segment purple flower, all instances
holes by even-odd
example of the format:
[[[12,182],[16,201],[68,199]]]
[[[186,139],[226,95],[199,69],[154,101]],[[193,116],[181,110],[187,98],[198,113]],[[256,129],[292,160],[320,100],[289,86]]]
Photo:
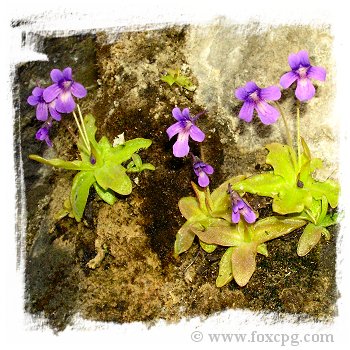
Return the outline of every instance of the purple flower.
[[[184,108],[182,112],[181,112],[180,108],[176,107],[172,110],[173,117],[178,121],[169,127],[166,131],[170,139],[177,134],[178,134],[177,140],[173,146],[173,153],[175,157],[183,157],[188,155],[189,151],[189,144],[188,146],[189,136],[195,141],[200,142],[204,141],[205,135],[195,124],[195,122],[199,116],[205,112],[200,113],[194,117],[191,117],[188,108]]]
[[[232,222],[237,224],[240,220],[240,216],[242,215],[244,219],[247,223],[254,223],[256,220],[256,215],[250,206],[240,197],[238,193],[232,190],[231,184],[228,184],[228,192],[230,196],[232,209]]]
[[[49,137],[49,131],[52,125],[52,123],[50,119],[48,121],[44,123],[42,127],[37,131],[36,135],[36,139],[40,141],[44,141],[45,140],[48,146],[51,147],[52,147],[52,143]]]
[[[214,174],[214,170],[212,166],[202,161],[197,157],[191,154],[193,158],[193,168],[195,173],[198,177],[198,182],[199,186],[203,187],[207,187],[208,186],[210,181],[208,175]]]
[[[295,93],[298,100],[302,101],[306,101],[311,99],[315,94],[315,89],[310,79],[315,79],[321,81],[325,81],[326,77],[326,70],[322,67],[311,66],[308,55],[308,51],[302,50],[295,54],[289,54],[288,61],[290,66],[292,70],[286,73],[281,77],[280,82],[281,86],[285,89],[291,86],[291,84],[297,81],[297,87]]]
[[[280,99],[281,95],[280,89],[276,86],[272,86],[265,88],[259,88],[254,81],[250,81],[243,87],[236,89],[235,94],[236,98],[240,100],[245,101],[239,113],[239,117],[247,122],[251,121],[253,117],[254,108],[255,109],[262,123],[268,125],[274,123],[278,118],[280,114],[278,110],[267,103],[266,100],[273,101]]]
[[[79,83],[75,82],[72,78],[72,70],[69,66],[62,71],[62,72],[58,69],[53,69],[50,74],[51,78],[54,83],[50,86],[45,89],[43,93],[43,97],[45,101],[49,103],[57,98],[56,107],[56,111],[63,113],[68,113],[72,112],[75,108],[75,102],[72,95],[78,98],[82,98],[86,96],[87,92],[84,86]]]
[[[27,102],[32,106],[36,106],[36,118],[41,121],[45,121],[48,119],[49,113],[55,120],[60,121],[61,117],[60,113],[57,112],[55,108],[56,104],[56,100],[54,100],[49,103],[48,103],[44,100],[43,95],[44,89],[39,87],[35,87],[32,92],[32,95],[28,97]]]

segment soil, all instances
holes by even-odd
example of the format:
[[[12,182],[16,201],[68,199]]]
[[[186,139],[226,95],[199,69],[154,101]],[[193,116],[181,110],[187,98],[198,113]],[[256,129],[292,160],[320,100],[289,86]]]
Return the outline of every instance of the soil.
[[[174,26],[158,30],[88,34],[65,37],[43,36],[37,33],[28,33],[38,45],[38,50],[48,55],[48,61],[24,63],[16,67],[14,86],[16,113],[15,141],[18,182],[18,200],[25,204],[26,232],[24,239],[18,236],[19,253],[24,249],[25,279],[25,309],[37,322],[38,328],[47,325],[55,331],[61,331],[71,324],[75,315],[91,320],[122,323],[142,321],[152,324],[161,318],[174,323],[184,317],[205,316],[228,309],[236,308],[267,312],[272,311],[281,317],[294,313],[296,321],[310,319],[330,322],[336,313],[337,289],[335,279],[336,240],[337,228],[332,228],[332,240],[321,243],[304,258],[297,257],[296,249],[300,230],[268,243],[269,257],[258,256],[257,269],[247,286],[241,288],[234,281],[221,289],[214,287],[223,250],[219,248],[212,254],[204,253],[196,240],[188,252],[184,253],[177,259],[172,256],[176,232],[184,222],[177,205],[179,198],[193,194],[189,183],[196,180],[189,159],[177,159],[172,154],[173,141],[169,141],[165,131],[173,122],[171,112],[174,106],[190,107],[193,114],[199,113],[208,107],[199,103],[196,94],[177,86],[170,87],[159,79],[167,68],[180,68],[194,83],[199,84],[186,58],[186,44],[189,34],[189,26]],[[52,169],[29,160],[28,155],[34,153],[50,158],[76,159],[77,151],[72,137],[63,125],[75,126],[69,115],[52,130],[53,150],[33,139],[39,124],[35,119],[33,109],[25,103],[37,79],[44,85],[49,85],[49,73],[52,68],[61,68],[72,66],[76,80],[88,87],[88,96],[79,103],[85,113],[90,112],[96,117],[98,139],[104,134],[111,140],[124,131],[126,139],[145,137],[153,140],[152,146],[141,154],[142,159],[155,165],[157,171],[138,174],[138,183],[128,197],[119,196],[116,205],[108,206],[91,190],[82,223],[66,217],[57,222],[54,218],[68,196],[74,172]],[[227,131],[227,124],[217,121],[216,114],[209,110],[197,123],[207,136],[201,147],[192,142],[192,149],[215,168],[211,188],[215,188],[232,174],[258,172],[263,170],[266,150],[262,148],[241,154],[239,142],[222,142],[222,137]],[[251,203],[261,216],[271,215],[271,201],[267,198],[252,197]],[[102,248],[105,255],[100,265],[93,270],[86,265]],[[256,119],[253,123],[263,139],[270,135],[270,127],[262,127]],[[245,123],[239,122],[235,137],[244,138],[247,133]],[[225,161],[229,153],[233,166],[229,170]],[[20,197],[23,189],[26,198]]]

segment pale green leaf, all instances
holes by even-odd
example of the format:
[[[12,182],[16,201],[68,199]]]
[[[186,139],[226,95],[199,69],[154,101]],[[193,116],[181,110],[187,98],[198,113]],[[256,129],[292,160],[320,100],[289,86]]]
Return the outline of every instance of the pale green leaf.
[[[83,162],[78,160],[72,161],[65,161],[57,158],[49,160],[36,155],[29,155],[29,158],[38,162],[58,168],[62,168],[68,170],[76,170],[78,171],[83,170],[85,171],[94,170],[94,166],[89,162]]]
[[[242,287],[248,283],[256,268],[256,264],[257,244],[255,243],[245,243],[237,247],[232,247],[232,253],[231,257],[232,261],[232,273],[233,277],[238,285]]]
[[[208,244],[212,244],[224,246],[234,246],[238,245],[242,242],[243,238],[241,236],[238,231],[237,225],[231,224],[224,220],[217,219],[217,221],[209,226],[202,230],[192,227],[192,231],[198,236],[200,240]]]
[[[267,245],[264,243],[262,243],[258,245],[257,249],[257,253],[264,255],[266,257],[268,257],[269,254],[268,253]]]
[[[208,253],[212,253],[217,247],[217,245],[211,244],[206,244],[205,242],[201,241],[200,240],[200,245],[204,251],[206,251]]]
[[[272,216],[257,221],[252,227],[252,240],[258,243],[262,243],[279,237],[289,233],[305,225],[306,223],[305,221],[300,219],[279,217]]]
[[[110,161],[116,164],[121,164],[131,158],[133,154],[142,149],[146,149],[152,144],[152,140],[141,138],[135,138],[135,139],[127,141],[122,145],[118,145],[117,147],[111,147],[109,151],[105,156],[105,161]]]
[[[110,162],[105,162],[103,167],[96,169],[94,173],[97,181],[100,186],[105,190],[111,189],[116,192],[123,195],[127,195],[131,193],[132,189],[132,183],[130,179],[126,173],[126,169],[121,165]]]
[[[72,211],[76,220],[80,222],[83,215],[89,193],[90,188],[96,180],[92,172],[87,172],[81,171],[74,176],[73,182],[71,191],[70,200],[72,208]]]
[[[176,240],[174,246],[174,253],[175,257],[179,256],[182,253],[188,250],[191,246],[194,240],[195,236],[191,229],[190,224],[189,222],[186,222],[180,229],[176,235]]]
[[[105,190],[96,182],[93,184],[96,191],[100,198],[110,205],[113,205],[117,200],[116,196],[114,194],[111,190]]]
[[[296,158],[294,150],[290,148],[290,146],[277,143],[271,143],[265,147],[270,151],[266,159],[266,163],[271,165],[274,169],[274,174],[280,176],[284,178],[288,184],[296,184],[297,178],[297,172],[295,166],[296,162]]]
[[[219,272],[218,276],[216,280],[216,286],[220,288],[221,287],[227,284],[233,279],[232,268],[232,255],[233,247],[229,247],[223,255],[220,261],[219,268]]]
[[[280,191],[285,185],[285,180],[280,176],[276,175],[272,172],[268,172],[260,174],[251,176],[244,180],[231,185],[235,191],[242,192],[248,192],[253,194],[257,194],[261,196],[266,196],[273,197],[277,196]]]
[[[300,256],[304,256],[308,254],[311,250],[311,249],[315,247],[320,240],[322,234],[327,234],[327,230],[323,227],[314,225],[315,224],[309,223],[305,228],[299,240],[297,250],[297,254]]]

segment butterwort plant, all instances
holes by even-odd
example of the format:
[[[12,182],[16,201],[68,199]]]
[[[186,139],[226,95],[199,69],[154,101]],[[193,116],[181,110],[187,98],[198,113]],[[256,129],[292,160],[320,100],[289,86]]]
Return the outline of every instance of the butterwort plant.
[[[326,73],[324,68],[311,65],[307,51],[303,50],[288,56],[291,71],[283,74],[279,81],[282,88],[289,88],[296,82],[295,96],[296,100],[296,137],[294,143],[288,125],[288,119],[278,102],[281,97],[280,87],[274,85],[262,88],[253,81],[249,81],[243,86],[236,89],[235,94],[236,98],[243,102],[238,118],[251,123],[255,111],[263,124],[268,125],[275,123],[282,117],[286,131],[287,145],[274,142],[265,146],[268,151],[266,162],[272,169],[255,175],[239,175],[228,179],[211,193],[206,177],[205,165],[196,157],[194,164],[198,164],[196,175],[201,174],[203,186],[191,183],[196,197],[182,197],[179,202],[179,208],[186,221],[177,233],[174,248],[175,258],[189,250],[197,237],[201,248],[210,254],[219,246],[227,248],[220,261],[216,286],[221,287],[233,280],[242,287],[248,283],[256,268],[256,255],[261,254],[268,257],[268,249],[267,242],[304,227],[298,243],[297,252],[300,257],[308,254],[324,236],[326,240],[331,239],[328,227],[337,223],[338,217],[336,211],[340,189],[339,182],[329,178],[324,181],[318,180],[314,174],[315,170],[323,167],[322,159],[312,157],[310,148],[300,134],[300,104],[305,103],[314,97],[316,91],[311,80],[325,81]],[[259,218],[259,212],[254,210],[245,197],[248,192],[253,196],[266,196],[272,198],[272,216]]]
[[[100,198],[112,206],[117,200],[115,193],[128,196],[132,190],[132,182],[127,173],[132,173],[155,169],[152,164],[144,163],[138,153],[141,149],[147,149],[152,143],[150,139],[138,138],[122,142],[113,146],[105,135],[100,140],[96,140],[95,135],[97,130],[94,116],[90,114],[83,117],[81,110],[74,98],[84,98],[88,92],[83,85],[73,80],[72,69],[68,67],[61,71],[57,69],[53,69],[50,74],[53,84],[46,88],[34,87],[32,94],[28,99],[29,104],[36,107],[36,118],[44,123],[36,134],[36,138],[41,141],[45,141],[51,148],[53,144],[49,137],[49,132],[54,120],[59,122],[64,114],[72,114],[78,129],[77,146],[80,156],[80,160],[67,161],[58,158],[54,159],[46,159],[36,155],[29,155],[30,159],[58,168],[78,171],[73,180],[70,197],[65,201],[63,210],[58,214],[59,218],[68,215],[75,218],[78,222],[82,219],[90,190],[92,186]],[[64,118],[70,119],[66,115]]]

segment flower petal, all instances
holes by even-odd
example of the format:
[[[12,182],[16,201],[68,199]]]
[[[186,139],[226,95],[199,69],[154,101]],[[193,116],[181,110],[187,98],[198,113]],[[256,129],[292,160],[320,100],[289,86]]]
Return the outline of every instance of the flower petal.
[[[54,83],[58,83],[60,81],[64,79],[62,72],[58,69],[53,69],[50,74],[51,78]]]
[[[232,209],[232,213],[231,218],[232,222],[237,224],[240,220],[240,213],[239,211],[235,212]]]
[[[206,187],[208,186],[210,182],[209,178],[205,172],[203,171],[201,171],[198,176],[198,184],[202,187]]]
[[[251,121],[253,117],[253,113],[255,105],[253,102],[247,101],[245,101],[241,109],[239,114],[239,118],[244,120],[247,122],[251,122]]]
[[[36,118],[41,121],[46,121],[48,117],[48,108],[46,103],[44,102],[40,103],[39,102],[36,108]]]
[[[181,121],[185,118],[182,115],[181,109],[177,107],[176,107],[172,110],[172,114],[175,119],[179,121]]]
[[[207,164],[202,168],[205,173],[210,175],[214,173],[214,169],[211,165]]]
[[[44,89],[39,87],[35,87],[32,92],[32,95],[38,97],[42,96]]]
[[[54,120],[55,119],[56,121],[60,121],[61,119],[61,114],[57,112],[55,108],[52,106],[50,105],[48,106],[50,114]]]
[[[315,89],[313,85],[309,79],[305,78],[303,79],[299,79],[297,83],[297,87],[295,93],[296,97],[301,101],[307,101],[311,99],[315,94]]]
[[[49,103],[50,102],[54,100],[62,91],[62,89],[55,83],[48,87],[43,91],[43,97],[45,101]]]
[[[181,119],[185,119],[184,118],[188,120],[190,120],[190,113],[189,108],[185,108],[182,110],[182,114],[183,118]]]
[[[298,78],[298,76],[295,72],[291,71],[286,73],[281,77],[280,81],[280,85],[285,89],[289,88]]]
[[[244,218],[247,223],[254,223],[256,220],[256,215],[252,209],[246,204],[244,208],[241,210],[241,214],[242,214]]]
[[[178,138],[177,140],[173,146],[173,153],[175,157],[183,157],[188,155],[189,151],[189,147],[188,143],[189,133],[187,132],[181,132],[183,133],[179,133]]]
[[[246,83],[245,88],[246,91],[248,95],[249,95],[259,89],[260,89],[256,84],[254,81],[250,81]]]
[[[39,102],[39,98],[35,96],[32,95],[28,97],[27,100],[28,104],[30,104],[32,106],[36,106]]]
[[[315,66],[311,66],[308,71],[307,73],[307,77],[310,78],[321,81],[325,81],[326,77],[326,70],[322,67]]]
[[[299,54],[297,54],[291,53],[288,58],[288,62],[292,70],[297,70],[299,68],[300,64],[300,59]]]
[[[248,94],[245,88],[244,87],[240,87],[235,90],[235,97],[240,100],[245,101],[248,96]]]
[[[181,124],[181,122],[176,122],[176,123],[170,126],[166,131],[168,135],[169,139],[170,139],[175,135],[179,133],[184,129]]]
[[[70,92],[71,91],[64,91],[66,92],[60,94],[57,99],[56,104],[56,110],[61,113],[71,113],[75,108],[75,103]]]
[[[275,86],[271,86],[266,88],[261,89],[260,94],[260,98],[264,99],[265,100],[269,100],[273,101],[278,100],[281,98],[281,92],[279,87]]]
[[[36,135],[36,139],[42,141],[46,139],[44,138],[47,138],[49,134],[49,129],[46,127],[42,127],[37,131]]]
[[[189,131],[189,133],[191,137],[194,141],[201,142],[205,139],[205,135],[203,131],[200,130],[197,126],[193,124],[190,128]]]
[[[297,53],[297,54],[299,58],[300,62],[301,65],[305,67],[309,67],[310,65],[309,57],[308,56],[308,52],[306,50],[302,50]]]
[[[258,115],[261,120],[262,123],[266,125],[272,124],[272,123],[276,122],[280,114],[278,110],[270,105],[264,101],[261,101],[257,103],[256,108]]]
[[[71,92],[74,96],[78,98],[82,98],[86,96],[87,95],[87,91],[83,85],[79,83],[75,82],[74,81],[71,87]]]
[[[68,67],[64,69],[62,73],[65,80],[72,80],[72,68],[70,67]]]

